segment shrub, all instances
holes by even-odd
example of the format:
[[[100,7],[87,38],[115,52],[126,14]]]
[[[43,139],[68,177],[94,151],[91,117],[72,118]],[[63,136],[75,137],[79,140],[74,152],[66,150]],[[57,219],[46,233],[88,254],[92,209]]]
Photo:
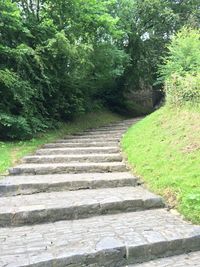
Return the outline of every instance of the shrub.
[[[172,40],[171,44],[168,47],[169,52],[168,56],[164,60],[164,65],[160,66],[160,72],[165,84],[165,89],[167,101],[172,104],[178,105],[182,105],[186,103],[199,104],[200,102],[200,31],[198,30],[187,28],[184,27]]]
[[[166,80],[165,85],[165,89],[167,98],[167,102],[174,105],[179,106],[187,104],[192,104],[193,106],[197,105],[197,107],[200,103],[200,72],[196,75],[187,74],[184,76],[180,76],[179,74],[175,74],[170,77],[170,79]]]
[[[0,114],[0,137],[3,139],[21,139],[21,140],[30,138],[32,132],[30,127],[27,122],[25,118],[20,116],[15,116],[4,114]]]

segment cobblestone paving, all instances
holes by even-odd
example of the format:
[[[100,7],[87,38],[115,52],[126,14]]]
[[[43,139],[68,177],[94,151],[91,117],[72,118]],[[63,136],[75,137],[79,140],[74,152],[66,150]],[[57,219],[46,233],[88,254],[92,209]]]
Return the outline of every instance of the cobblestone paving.
[[[71,144],[79,142],[80,143],[90,142],[91,140],[92,139],[87,137],[89,136],[81,137],[80,137],[75,136],[71,137],[71,139],[59,139],[53,142],[56,143],[68,143],[66,144],[70,143]],[[120,141],[120,137],[114,137],[116,136],[110,137],[109,136],[106,138],[99,136],[101,137],[95,137],[95,139],[93,135],[93,141],[102,142],[106,140],[106,141],[110,142],[110,141],[112,142],[113,141],[118,143]]]
[[[55,266],[66,266],[65,264],[79,263],[89,264],[96,253],[101,252],[101,257],[102,261],[105,266],[111,266],[106,264],[107,258],[114,257],[112,267],[118,266],[119,261],[121,265],[122,255],[124,255],[131,261],[143,260],[160,255],[169,255],[178,252],[200,247],[200,240],[195,238],[200,235],[200,227],[195,227],[185,222],[164,210],[151,210],[149,211],[102,216],[79,220],[58,222],[39,225],[5,229],[0,229],[0,249],[1,253],[0,262],[1,266],[11,263],[15,266],[23,266],[22,262],[29,264],[38,263],[42,260],[47,262],[56,257]],[[109,256],[105,253],[109,251]]]
[[[0,213],[4,213],[10,211],[14,211],[16,212],[24,209],[28,211],[34,209],[38,207],[43,209],[48,208],[53,208],[57,207],[62,206],[62,204],[66,207],[81,205],[91,204],[102,205],[108,203],[114,203],[123,201],[134,200],[138,200],[138,203],[144,201],[151,206],[151,200],[159,201],[161,198],[147,191],[140,187],[120,187],[118,188],[114,188],[94,189],[89,191],[85,190],[64,192],[44,193],[33,195],[19,196],[7,198],[0,198]]]
[[[128,186],[133,186],[137,185],[137,178],[128,172],[117,172],[113,173],[94,173],[72,174],[60,174],[48,175],[18,176],[7,176],[0,180],[0,196],[6,196],[23,194],[27,194],[43,192],[62,191],[83,189],[90,188],[108,188]]]
[[[70,147],[68,148],[73,147],[71,148],[79,147],[77,148],[84,147],[82,148],[87,147],[94,147],[96,146],[101,147],[105,147],[110,146],[110,147],[119,145],[118,144],[118,142],[114,141],[116,142],[101,142],[93,141],[88,144],[86,143],[78,143],[80,142],[74,143],[51,143],[44,145],[44,148],[65,148]]]
[[[198,266],[199,252],[187,253],[200,250],[200,226],[195,226],[184,221],[179,217],[162,208],[163,203],[161,198],[138,186],[137,178],[127,172],[127,168],[120,155],[119,139],[128,126],[138,120],[129,120],[96,129],[92,129],[59,140],[36,151],[36,156],[30,156],[24,160],[24,164],[11,169],[10,173],[15,175],[6,177],[0,182],[0,236],[0,267],[120,267],[124,266],[149,267],[187,267]],[[8,228],[6,225],[13,226]],[[178,254],[182,255],[172,257]]]
[[[92,154],[74,155],[70,155],[72,156],[66,155],[54,155],[44,156],[46,155],[40,156],[33,156],[25,157],[23,161],[23,162],[28,163],[53,163],[72,162],[118,162],[122,161],[122,156],[118,153],[111,153],[109,154]]]
[[[37,151],[36,150],[36,155],[56,155],[60,154],[65,155],[76,154],[99,153],[118,153],[120,150],[118,146],[111,147],[107,146],[109,147],[98,147],[80,148],[63,148],[45,149],[41,149]]]
[[[34,195],[29,195],[6,198],[0,198],[0,226],[11,226],[9,225],[17,226],[25,224],[32,224],[42,222],[48,222],[51,217],[51,221],[62,220],[67,220],[90,217],[93,215],[110,214],[118,212],[123,212],[148,209],[152,208],[163,207],[163,203],[161,198],[140,187],[120,187],[118,188],[108,188],[89,190],[84,190],[64,192],[42,193]]]
[[[96,163],[86,162],[81,163],[78,162],[74,163],[64,163],[34,164],[23,164],[13,168],[9,169],[10,174],[13,175],[28,174],[26,175],[33,174],[50,174],[69,173],[92,173],[96,171],[101,172],[120,172],[127,171],[126,166],[123,162],[104,162]]]

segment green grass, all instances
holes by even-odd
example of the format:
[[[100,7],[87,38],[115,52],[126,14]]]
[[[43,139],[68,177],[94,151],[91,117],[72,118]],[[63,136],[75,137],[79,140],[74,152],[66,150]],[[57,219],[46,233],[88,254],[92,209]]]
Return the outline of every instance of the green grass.
[[[193,110],[175,110],[168,107],[165,107],[148,116],[137,124],[129,129],[122,141],[122,147],[135,174],[139,175],[149,189],[163,196],[170,207],[175,208],[187,219],[195,223],[200,223],[200,112]]]
[[[98,112],[96,113],[88,114],[78,117],[74,122],[63,124],[59,129],[45,133],[39,135],[31,140],[27,141],[13,142],[0,142],[0,174],[6,174],[6,170],[10,167],[18,163],[22,157],[33,152],[45,143],[53,141],[58,138],[60,138],[66,135],[81,131],[88,128],[102,126],[100,125],[105,125],[112,122],[118,121],[122,119],[120,116],[107,111]]]

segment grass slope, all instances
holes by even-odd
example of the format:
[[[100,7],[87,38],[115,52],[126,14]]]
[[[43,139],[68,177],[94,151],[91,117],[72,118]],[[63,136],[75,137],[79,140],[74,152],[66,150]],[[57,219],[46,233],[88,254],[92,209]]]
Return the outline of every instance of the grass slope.
[[[118,121],[122,119],[120,116],[107,111],[103,111],[105,112],[101,112],[83,115],[78,118],[73,122],[61,125],[63,126],[56,130],[46,133],[38,135],[37,137],[33,139],[28,141],[12,142],[0,142],[0,174],[5,174],[7,169],[15,164],[24,156],[30,153],[33,153],[37,148],[46,143],[62,137],[65,135],[74,133],[88,128],[95,127],[93,128],[113,122]]]
[[[147,186],[149,188],[155,192],[164,196],[170,207],[177,208],[179,212],[183,214],[186,218],[194,223],[200,223],[200,114],[198,111],[184,110],[173,110],[168,107],[164,107],[149,116],[134,126],[129,129],[122,141],[122,146],[130,164],[133,168],[134,172],[141,177]]]

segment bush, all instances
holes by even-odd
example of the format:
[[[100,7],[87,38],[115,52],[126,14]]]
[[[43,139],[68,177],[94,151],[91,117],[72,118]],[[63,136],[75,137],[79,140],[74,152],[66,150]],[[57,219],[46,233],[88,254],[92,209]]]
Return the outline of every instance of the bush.
[[[0,137],[3,139],[21,139],[21,140],[30,138],[32,133],[31,129],[26,120],[26,119],[20,116],[15,116],[4,114],[0,114]]]
[[[196,75],[186,74],[185,76],[181,76],[177,74],[172,75],[170,79],[166,80],[165,87],[166,94],[167,98],[167,102],[174,105],[179,106],[187,104],[192,104],[193,106],[197,105],[197,107],[200,103],[200,72]]]
[[[184,27],[172,40],[171,44],[168,46],[169,52],[168,56],[164,60],[164,65],[160,67],[160,72],[165,84],[165,90],[166,96],[168,103],[178,105],[184,105],[185,103],[200,104],[200,31]]]

